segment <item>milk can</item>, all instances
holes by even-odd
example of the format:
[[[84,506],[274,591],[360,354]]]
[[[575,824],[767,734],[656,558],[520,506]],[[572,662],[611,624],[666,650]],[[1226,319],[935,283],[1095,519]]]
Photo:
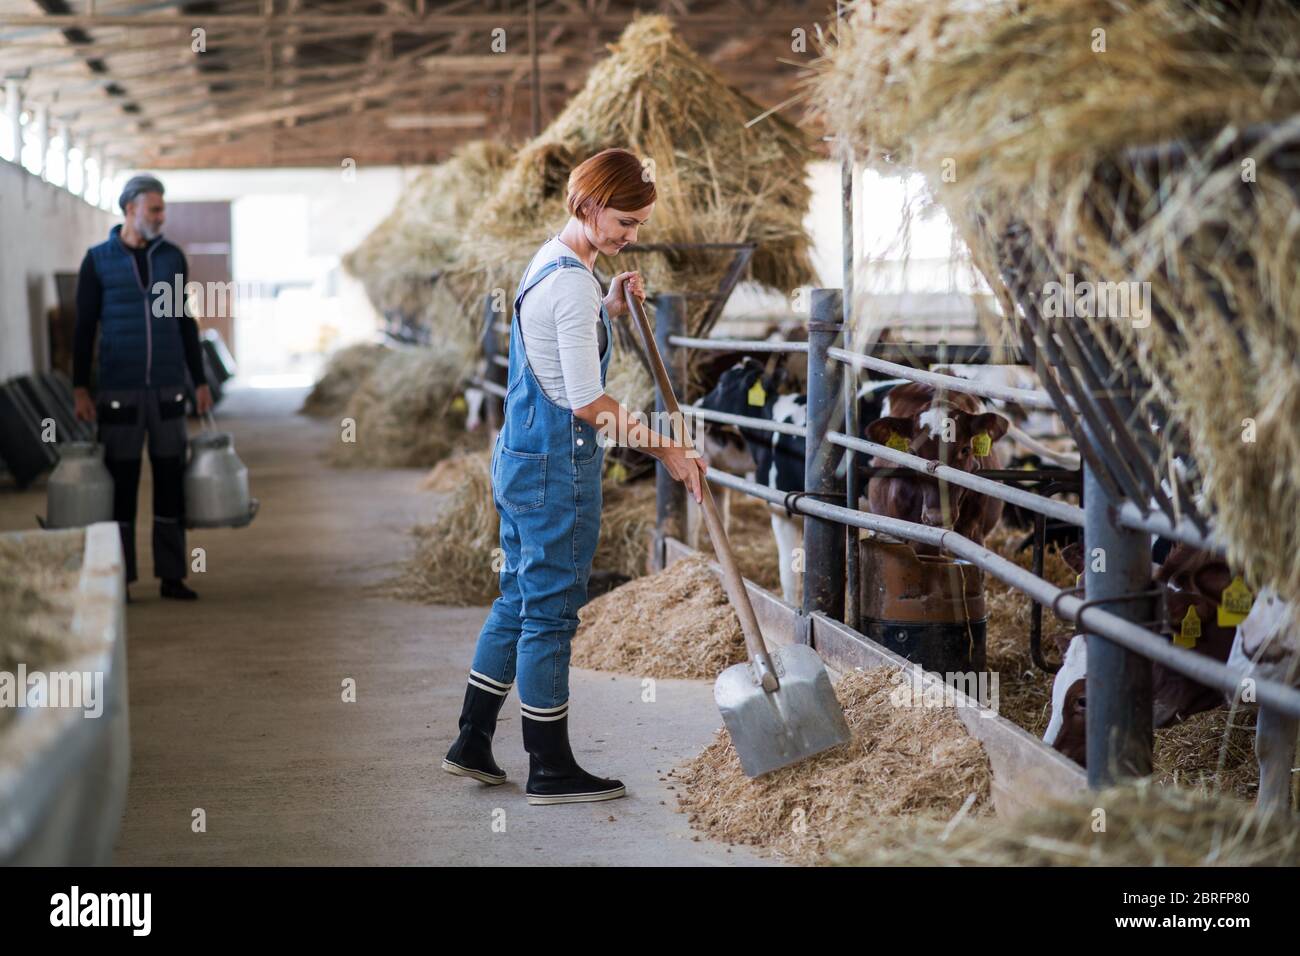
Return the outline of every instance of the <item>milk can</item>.
[[[47,518],[40,524],[49,529],[84,527],[97,522],[113,520],[114,482],[104,462],[102,445],[94,442],[66,442],[58,445],[60,461],[48,480],[47,491]]]
[[[186,522],[188,527],[239,527],[249,524],[257,512],[258,501],[250,497],[248,471],[234,451],[233,435],[213,430],[200,433],[190,440],[191,456],[184,478]]]

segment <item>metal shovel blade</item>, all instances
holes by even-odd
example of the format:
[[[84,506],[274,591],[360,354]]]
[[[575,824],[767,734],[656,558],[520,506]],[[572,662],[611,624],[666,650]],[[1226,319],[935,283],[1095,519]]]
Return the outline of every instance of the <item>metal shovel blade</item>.
[[[715,684],[715,699],[747,777],[753,778],[805,759],[850,740],[851,734],[823,662],[810,646],[793,643],[768,652],[780,685],[776,691],[766,693],[758,682],[754,666],[749,662],[733,665],[722,672]]]

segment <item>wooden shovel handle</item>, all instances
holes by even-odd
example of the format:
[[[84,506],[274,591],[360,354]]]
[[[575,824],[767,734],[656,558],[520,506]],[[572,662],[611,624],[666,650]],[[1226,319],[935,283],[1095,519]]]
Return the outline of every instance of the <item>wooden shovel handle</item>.
[[[779,686],[750,600],[734,558],[708,480],[701,477],[704,516],[709,535],[723,571],[724,587],[731,603],[739,618],[750,659],[754,664],[765,690],[772,691]],[[677,439],[688,448],[694,448],[643,306],[624,283],[624,294],[630,313],[636,321],[654,376],[678,434]]]

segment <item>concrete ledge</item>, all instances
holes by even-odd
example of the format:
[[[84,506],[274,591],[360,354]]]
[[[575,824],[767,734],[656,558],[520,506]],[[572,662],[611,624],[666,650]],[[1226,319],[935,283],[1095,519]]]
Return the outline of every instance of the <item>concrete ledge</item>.
[[[960,704],[953,708],[969,732],[983,744],[992,766],[994,807],[999,816],[1014,816],[1037,805],[1043,796],[1071,796],[1086,788],[1086,775],[1083,769],[1032,735],[959,691],[955,692]],[[817,612],[808,622],[802,612],[746,578],[745,585],[765,640],[774,645],[794,643],[803,629],[811,629],[811,643],[828,666],[839,673],[887,665],[901,671],[912,669],[915,665],[844,624]],[[665,559],[667,565],[697,552],[671,536],[665,540]],[[938,676],[922,673],[923,686],[944,685]],[[711,560],[712,569],[721,577],[721,567]]]

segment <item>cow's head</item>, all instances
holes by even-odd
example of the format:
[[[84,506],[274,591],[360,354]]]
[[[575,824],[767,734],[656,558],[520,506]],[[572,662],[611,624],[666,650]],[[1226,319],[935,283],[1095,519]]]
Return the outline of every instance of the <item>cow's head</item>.
[[[1047,744],[1082,766],[1086,766],[1086,638],[1082,635],[1073,635],[1064,651],[1063,663],[1055,676],[1053,685],[1051,718],[1043,739]]]
[[[989,412],[973,413],[954,408],[935,405],[912,417],[882,417],[868,424],[865,430],[866,439],[880,444],[889,445],[964,471],[975,471],[988,465],[992,444],[1007,433],[1009,422],[999,414]],[[914,481],[907,481],[908,493],[919,497],[908,510],[919,510],[922,523],[936,527],[951,527],[969,490],[950,484],[943,485],[932,475],[917,472]]]

